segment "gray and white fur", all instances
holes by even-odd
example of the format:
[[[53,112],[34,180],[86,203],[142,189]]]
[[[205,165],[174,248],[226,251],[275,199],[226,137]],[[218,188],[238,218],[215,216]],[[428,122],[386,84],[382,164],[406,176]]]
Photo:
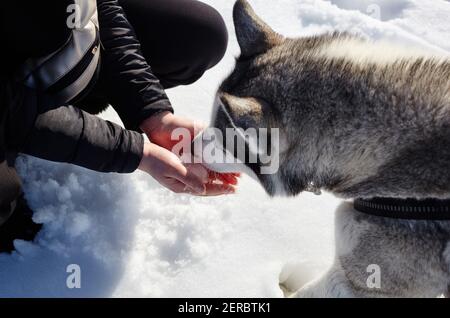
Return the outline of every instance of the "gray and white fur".
[[[257,175],[269,195],[298,195],[312,184],[345,199],[383,197],[398,198],[450,198],[450,58],[418,49],[404,48],[385,42],[372,42],[354,35],[338,33],[299,38],[286,38],[275,32],[259,18],[245,0],[237,0],[234,9],[234,22],[241,53],[234,70],[220,87],[213,122],[215,127],[224,129],[232,125],[243,128],[279,128],[281,139],[279,150],[280,170],[274,175]],[[326,276],[305,286],[297,292],[296,296],[343,297],[435,297],[446,292],[450,283],[450,221],[412,221],[370,216],[355,211],[351,203],[345,201],[336,213],[336,261]],[[371,264],[378,264],[381,270],[381,288],[372,289],[367,286],[367,267]]]

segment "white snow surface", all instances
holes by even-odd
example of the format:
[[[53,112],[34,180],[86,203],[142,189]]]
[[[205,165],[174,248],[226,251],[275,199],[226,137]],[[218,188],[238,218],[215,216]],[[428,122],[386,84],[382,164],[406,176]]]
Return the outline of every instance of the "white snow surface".
[[[283,297],[278,285],[281,273],[287,264],[302,264],[317,274],[326,269],[332,262],[334,245],[333,224],[334,210],[340,201],[328,193],[318,197],[311,194],[302,194],[296,198],[270,199],[258,184],[247,177],[243,178],[238,195],[213,198],[197,198],[173,194],[162,188],[149,176],[139,172],[129,175],[101,174],[65,164],[57,164],[22,156],[16,164],[23,178],[26,197],[35,212],[34,220],[45,224],[35,243],[16,241],[17,252],[10,255],[0,253],[0,296],[99,297]],[[256,11],[277,31],[287,36],[304,36],[336,30],[354,32],[372,39],[384,39],[408,46],[413,46],[448,53],[450,49],[450,2],[441,0],[250,0]],[[217,87],[233,66],[234,57],[239,54],[231,18],[233,0],[204,0],[223,14],[230,31],[230,45],[224,60],[193,85],[168,91],[177,114],[207,122],[211,114],[213,99]],[[81,269],[81,289],[69,289],[66,285],[66,269],[69,264],[78,264]],[[111,108],[101,116],[112,121],[120,122],[115,112]]]

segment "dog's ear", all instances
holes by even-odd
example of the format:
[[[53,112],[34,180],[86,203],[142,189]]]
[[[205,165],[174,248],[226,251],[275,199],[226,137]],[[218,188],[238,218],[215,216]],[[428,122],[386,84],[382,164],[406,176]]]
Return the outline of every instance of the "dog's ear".
[[[249,57],[263,53],[282,42],[283,37],[271,29],[262,19],[258,17],[249,3],[245,0],[239,0],[234,4],[233,15],[235,28],[238,42],[240,46],[242,56]]]
[[[254,98],[242,98],[227,94],[221,94],[220,99],[221,106],[225,113],[236,127],[246,129],[250,127],[256,128],[260,125],[263,117],[263,104],[258,100]]]

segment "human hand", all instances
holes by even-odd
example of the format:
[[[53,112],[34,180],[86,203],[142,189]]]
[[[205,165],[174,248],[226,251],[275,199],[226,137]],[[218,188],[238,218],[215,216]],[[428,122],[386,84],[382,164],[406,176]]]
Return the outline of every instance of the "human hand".
[[[186,118],[173,115],[171,112],[163,112],[151,117],[143,122],[140,127],[146,134],[151,142],[169,151],[180,141],[178,140],[172,140],[172,132],[178,128],[184,128],[190,133],[190,141],[204,129],[205,125],[193,121]],[[221,194],[233,193],[235,191],[229,192],[228,186],[233,186],[237,185],[240,174],[223,174],[210,171],[200,164],[184,164],[185,169],[189,171],[196,171],[196,173],[205,176],[207,174],[208,178],[205,184],[206,190],[205,195],[221,195],[220,190],[226,191]],[[172,152],[171,154],[178,159],[179,164],[184,165]],[[217,184],[218,182],[223,183],[224,187],[222,188]]]
[[[149,118],[142,123],[140,127],[147,136],[151,142],[156,144],[168,150],[172,150],[175,145],[180,141],[176,140],[172,140],[172,134],[175,129],[182,128],[186,129],[190,134],[191,140],[201,132],[206,126],[202,123],[193,121],[187,118],[174,115],[170,112],[162,112]]]
[[[162,185],[167,188],[176,193],[187,193],[200,196],[215,196],[235,193],[235,186],[238,180],[229,176],[224,176],[221,184],[213,181],[221,179],[209,172],[202,166],[198,164],[188,164],[184,165],[176,155],[166,149],[151,143],[144,143],[143,157],[139,166],[139,169],[150,174],[154,178]]]

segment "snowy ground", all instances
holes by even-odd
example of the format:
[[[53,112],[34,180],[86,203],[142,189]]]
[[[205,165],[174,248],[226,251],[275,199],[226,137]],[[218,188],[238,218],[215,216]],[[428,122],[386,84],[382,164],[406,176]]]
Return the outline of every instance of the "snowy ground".
[[[258,185],[248,178],[244,178],[238,195],[208,199],[174,195],[161,188],[148,176],[138,172],[128,176],[99,174],[67,165],[50,163],[30,158],[20,158],[18,165],[21,175],[26,177],[25,188],[28,200],[35,211],[35,220],[46,224],[36,243],[16,242],[18,252],[11,255],[0,254],[0,296],[78,296],[197,297],[205,296],[212,297],[282,297],[278,286],[279,276],[286,264],[302,262],[319,273],[330,265],[333,253],[333,211],[339,201],[327,194],[320,197],[304,194],[295,199],[269,199]],[[450,51],[450,2],[441,0],[250,0],[257,12],[278,31],[288,36],[308,35],[335,30],[356,32],[374,39],[385,38],[408,45],[420,45],[429,49]],[[195,85],[169,91],[176,113],[205,121],[209,119],[213,95],[218,84],[232,67],[233,57],[239,53],[231,21],[232,0],[207,0],[224,15],[230,30],[230,46],[226,58]],[[81,265],[82,289],[67,289],[66,284],[66,267],[70,264]],[[117,115],[110,109],[103,117],[117,121]]]

